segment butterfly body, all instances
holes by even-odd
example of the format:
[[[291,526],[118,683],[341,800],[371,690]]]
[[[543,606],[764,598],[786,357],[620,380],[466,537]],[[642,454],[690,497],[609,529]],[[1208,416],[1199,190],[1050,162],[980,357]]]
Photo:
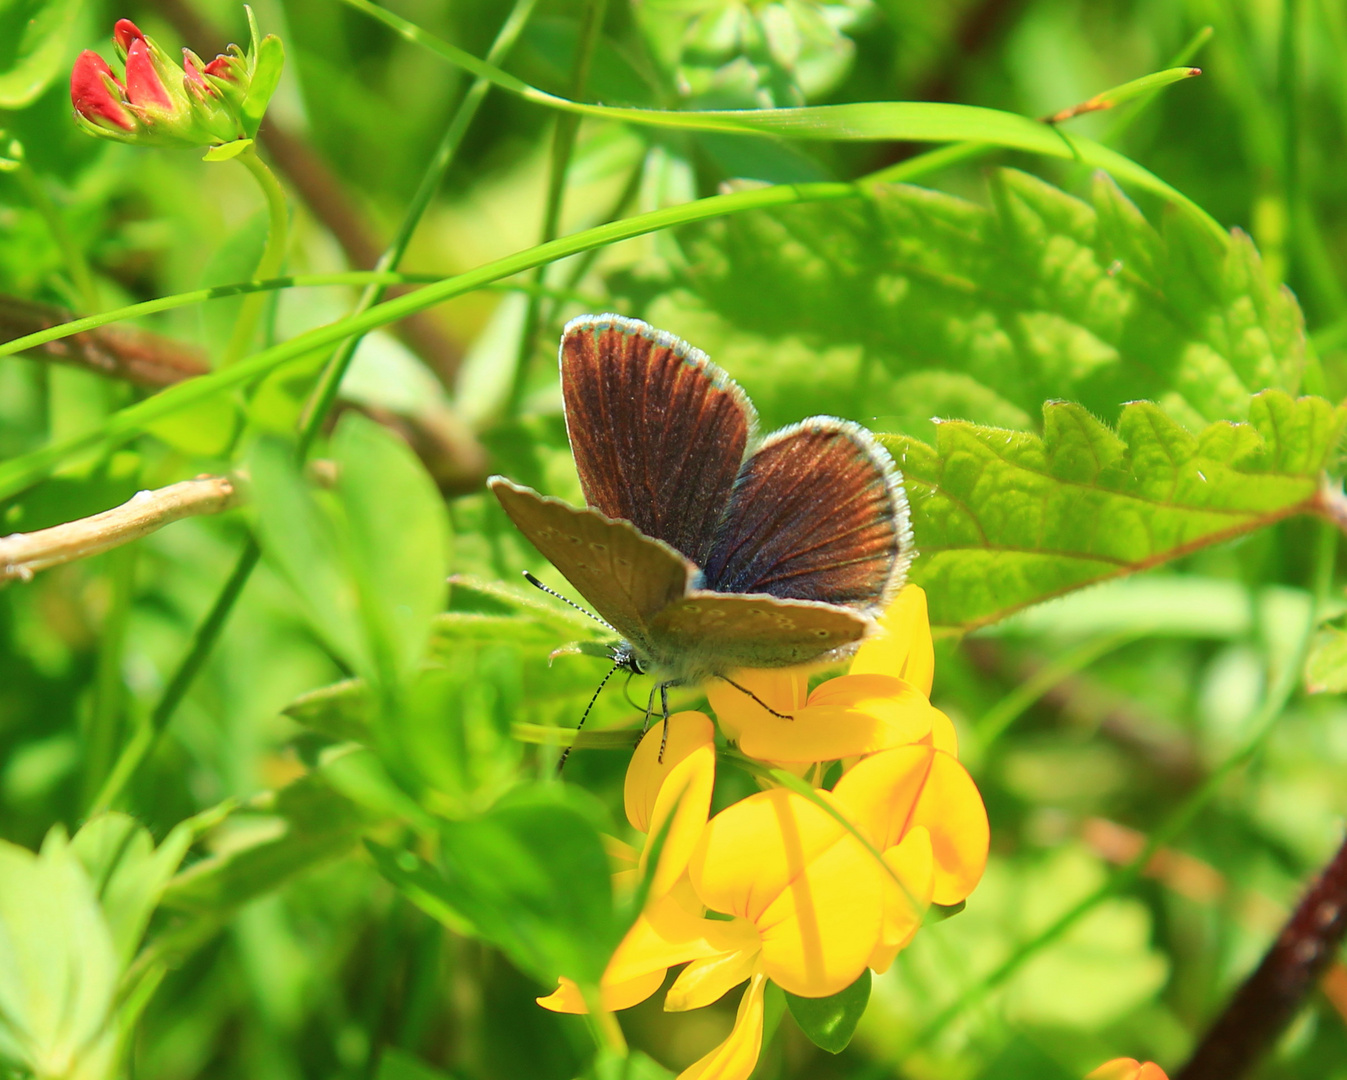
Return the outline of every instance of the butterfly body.
[[[737,385],[700,351],[637,320],[606,314],[571,320],[563,334],[560,359],[567,428],[588,507],[575,508],[498,476],[487,481],[511,520],[625,640],[618,659],[634,670],[653,672],[663,685],[692,685],[739,669],[794,666],[843,656],[871,630],[875,616],[902,582],[913,552],[901,479],[886,451],[861,427],[833,417],[814,417],[757,440],[754,408]]]

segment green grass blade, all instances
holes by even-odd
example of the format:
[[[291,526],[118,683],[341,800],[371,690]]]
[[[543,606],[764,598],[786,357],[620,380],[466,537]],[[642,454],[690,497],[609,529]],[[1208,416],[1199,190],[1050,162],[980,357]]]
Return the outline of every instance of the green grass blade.
[[[1224,240],[1224,233],[1218,223],[1185,196],[1132,160],[1091,140],[1067,135],[1051,126],[1017,114],[982,107],[938,102],[875,102],[754,110],[678,111],[606,106],[572,101],[538,89],[367,0],[343,1],[388,26],[402,37],[526,100],[564,112],[655,127],[832,141],[980,142],[1057,158],[1074,159],[1092,167],[1104,169],[1119,180],[1186,207]],[[1136,93],[1156,88],[1151,82]],[[1153,80],[1166,73],[1145,77]]]
[[[102,444],[121,445],[138,435],[146,425],[220,393],[248,384],[283,365],[356,334],[364,333],[525,270],[597,247],[683,224],[759,208],[827,199],[852,198],[864,193],[862,186],[844,183],[815,183],[798,185],[782,185],[709,197],[695,202],[653,211],[587,230],[497,260],[371,308],[361,314],[310,330],[220,371],[176,385],[116,413],[90,431],[0,463],[0,499],[8,498],[46,477],[67,457]]]

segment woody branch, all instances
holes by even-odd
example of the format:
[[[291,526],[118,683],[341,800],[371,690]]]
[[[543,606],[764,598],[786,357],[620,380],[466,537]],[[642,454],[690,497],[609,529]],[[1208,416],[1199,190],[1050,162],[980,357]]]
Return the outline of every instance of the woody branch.
[[[182,518],[219,513],[235,505],[238,495],[234,482],[225,477],[203,476],[158,489],[141,491],[122,505],[95,515],[29,533],[17,533],[0,538],[0,584],[15,579],[28,581],[37,571],[96,554],[138,539]]]

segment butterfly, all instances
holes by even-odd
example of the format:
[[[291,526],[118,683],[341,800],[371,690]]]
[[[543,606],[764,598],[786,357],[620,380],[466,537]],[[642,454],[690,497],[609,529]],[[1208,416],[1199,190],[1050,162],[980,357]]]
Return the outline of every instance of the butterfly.
[[[913,551],[907,502],[900,474],[886,449],[860,425],[828,416],[814,416],[758,439],[756,411],[741,388],[700,350],[639,320],[608,314],[576,317],[564,327],[559,357],[566,426],[587,507],[580,509],[496,475],[487,483],[514,524],[624,640],[613,649],[614,668],[655,675],[667,717],[667,688],[727,677],[736,669],[786,667],[845,657],[874,628],[874,619],[905,579]]]

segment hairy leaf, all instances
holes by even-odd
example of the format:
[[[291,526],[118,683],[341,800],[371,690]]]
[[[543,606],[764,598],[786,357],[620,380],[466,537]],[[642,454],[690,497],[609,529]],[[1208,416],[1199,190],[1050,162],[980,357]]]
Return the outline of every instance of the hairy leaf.
[[[904,473],[919,552],[911,577],[928,591],[933,625],[964,631],[989,624],[1025,606],[1101,580],[1141,570],[1298,513],[1316,510],[1320,477],[1336,447],[1347,417],[1347,408],[1313,397],[1296,398],[1270,389],[1251,398],[1248,423],[1217,422],[1194,436],[1152,403],[1134,401],[1123,409],[1116,432],[1076,404],[1050,403],[1044,408],[1044,436],[955,422],[940,423],[934,448],[908,436],[885,439]]]
[[[994,174],[990,208],[922,188],[895,186],[877,190],[871,200],[760,211],[682,231],[689,262],[686,283],[695,294],[692,311],[681,311],[677,294],[651,315],[728,365],[752,393],[765,417],[780,423],[798,417],[801,406],[872,421],[896,416],[900,430],[916,434],[933,413],[1013,426],[1028,422],[1047,398],[1068,398],[1113,421],[1123,401],[1153,399],[1186,422],[1244,418],[1250,395],[1269,386],[1297,392],[1305,362],[1305,336],[1300,309],[1290,292],[1270,285],[1250,239],[1236,231],[1225,244],[1181,214],[1168,214],[1156,230],[1106,176],[1097,176],[1088,204],[1024,173],[1004,169]]]

